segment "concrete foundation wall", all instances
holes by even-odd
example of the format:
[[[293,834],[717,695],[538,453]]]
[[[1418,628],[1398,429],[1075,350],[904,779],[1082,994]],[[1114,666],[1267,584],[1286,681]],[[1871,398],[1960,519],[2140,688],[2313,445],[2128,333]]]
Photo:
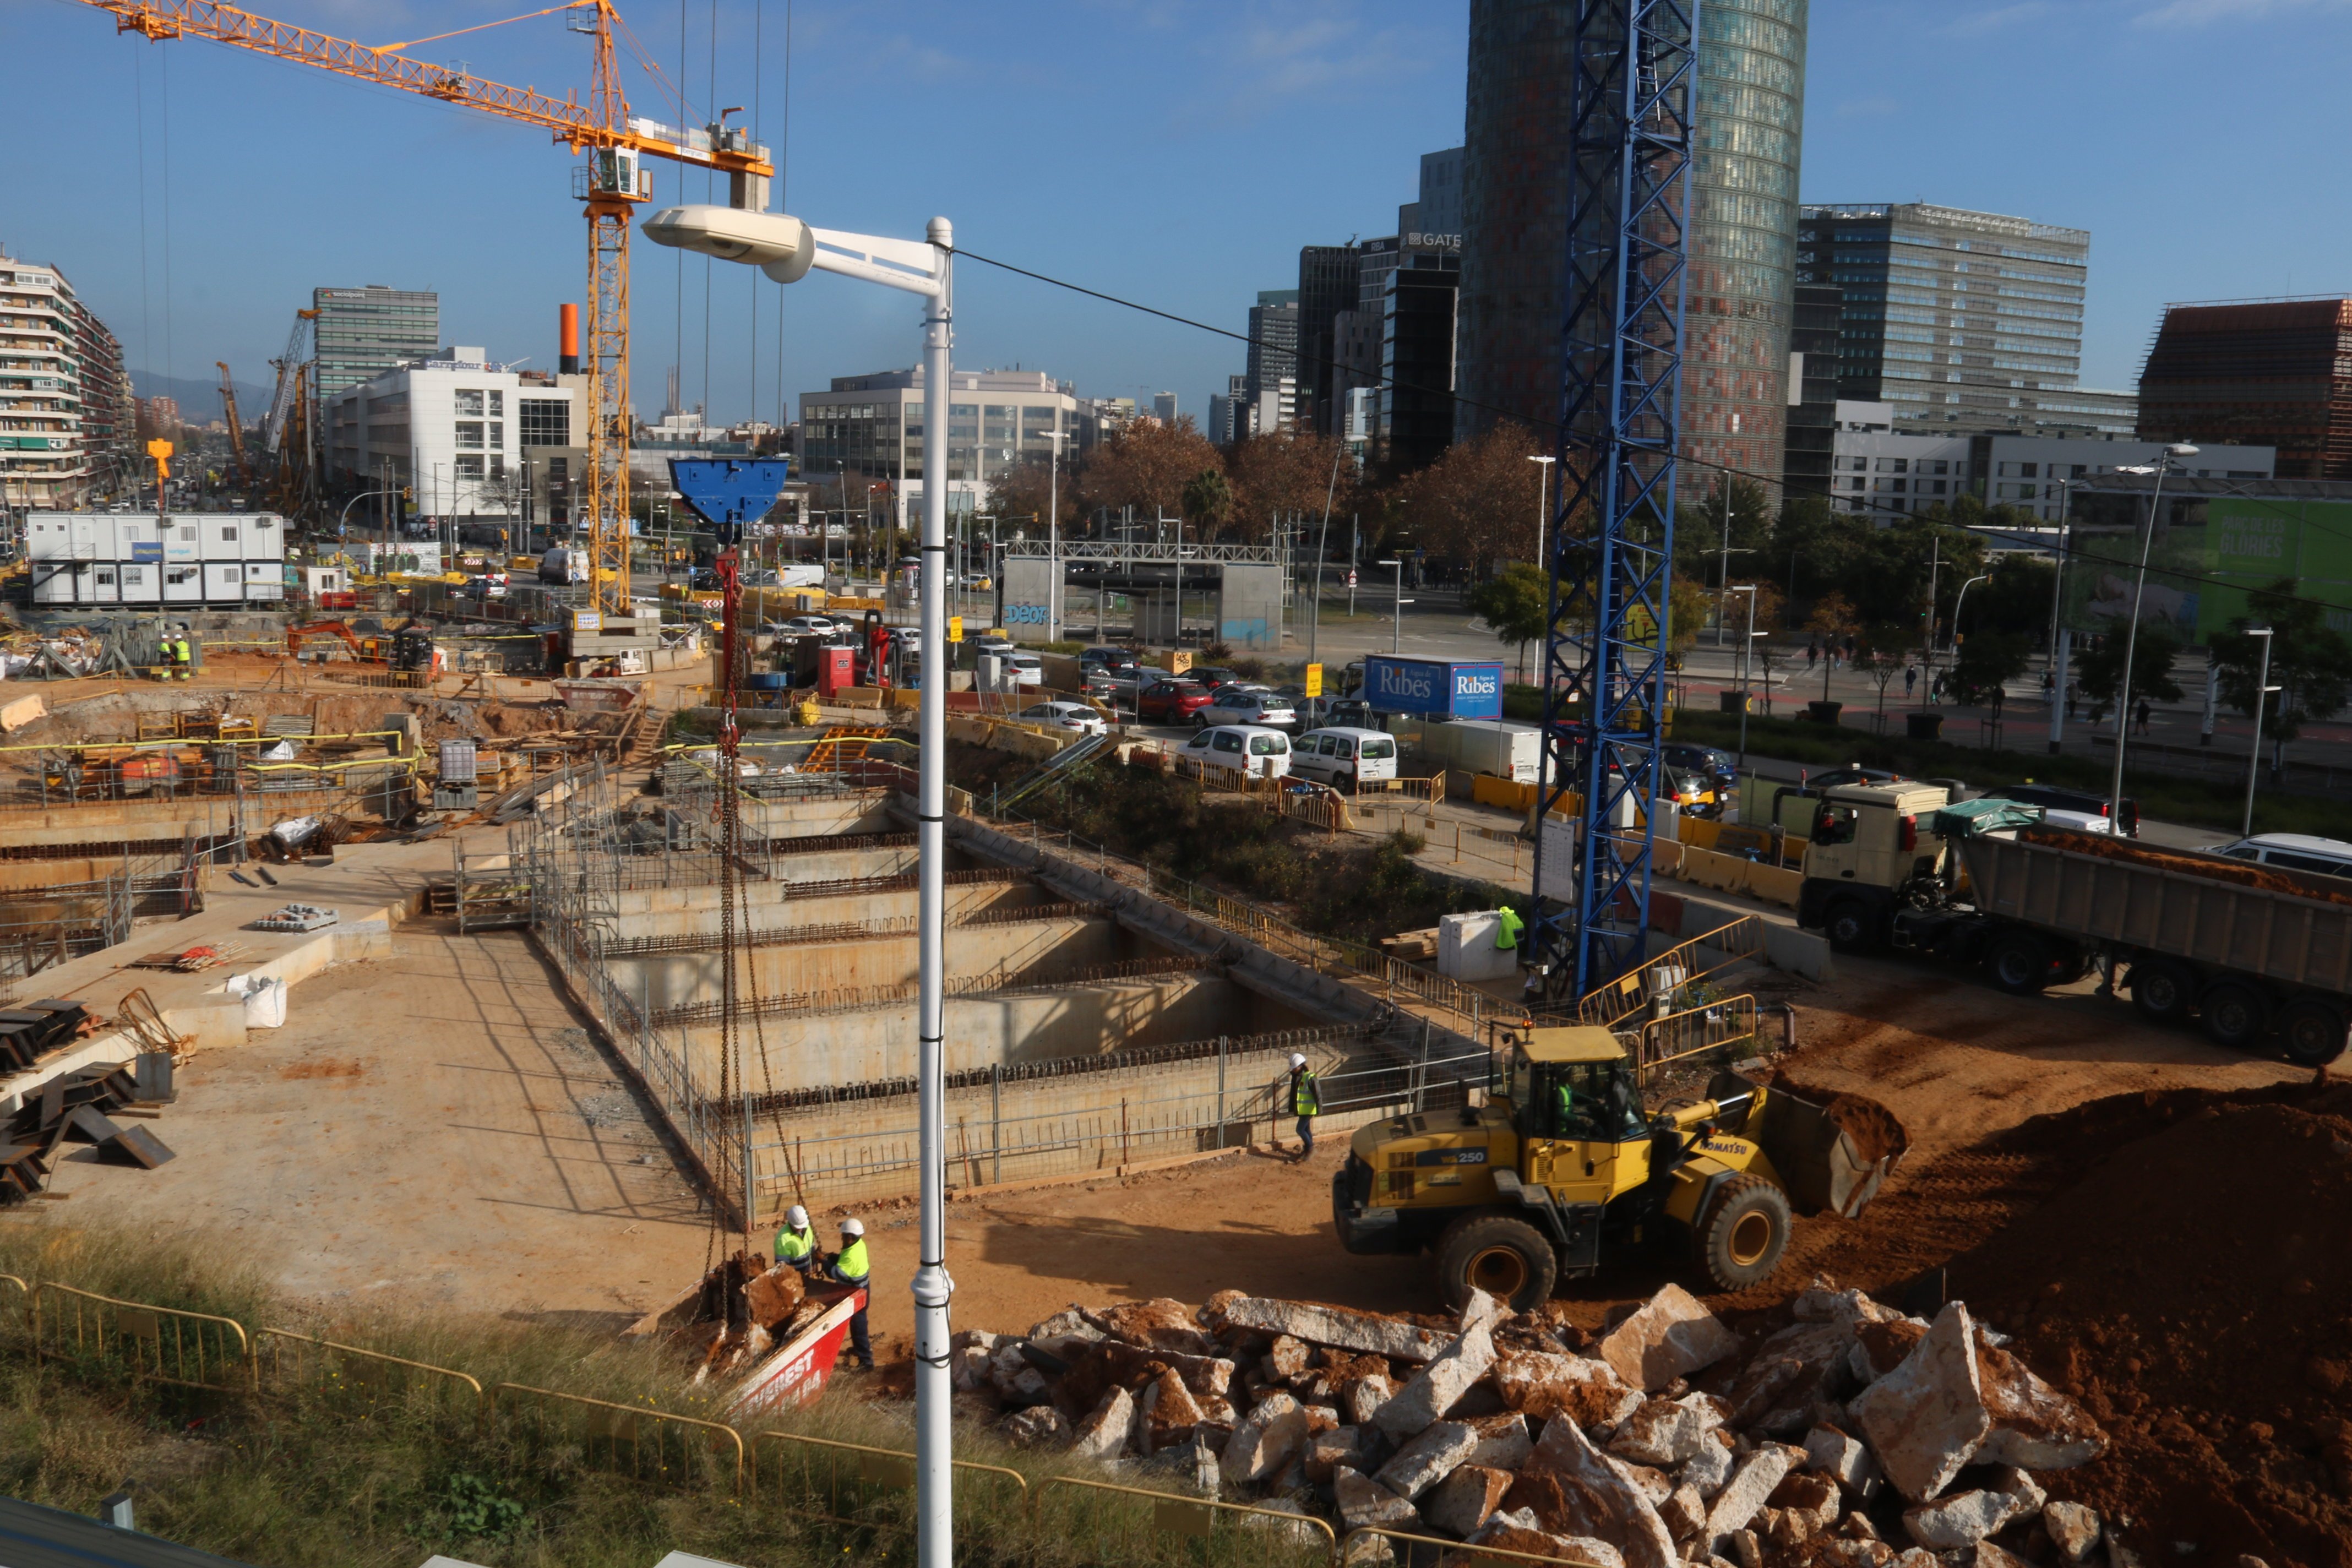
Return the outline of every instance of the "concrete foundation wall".
[[[911,889],[787,900],[773,897],[773,884],[749,884],[749,931],[761,932],[894,920],[913,921],[917,915],[917,893]],[[703,907],[661,910],[623,914],[615,924],[615,935],[623,941],[654,937],[707,936],[715,942],[720,932],[721,914],[716,898],[696,901]],[[1060,900],[1059,896],[1031,882],[950,885],[942,889],[947,918],[951,925],[960,919],[986,910],[1005,910]]]
[[[772,997],[913,984],[919,977],[919,940],[912,934],[750,949],[738,953],[739,997]],[[1055,920],[1003,926],[951,928],[945,932],[946,966],[950,976],[1012,973],[1040,966],[1056,969],[1083,968],[1148,955],[1144,942],[1109,920]],[[720,994],[720,955],[712,952],[608,959],[616,984],[656,1015],[673,1007],[717,1000]]]
[[[1192,974],[1141,980],[1108,981],[999,997],[949,997],[945,1014],[946,1069],[951,1073],[1227,1036],[1237,1037],[1307,1027],[1315,1022],[1226,980]],[[747,1049],[765,1048],[765,1075],[754,1057],[748,1074],[752,1083],[782,1090],[875,1082],[912,1077],[917,1066],[917,1013],[912,1002],[852,1012],[766,1018],[740,1026]],[[719,1079],[719,1030],[711,1026],[687,1031],[685,1047],[698,1082],[715,1087]]]
[[[856,833],[885,833],[898,830],[887,811],[888,792],[877,790],[851,795],[818,796],[803,799],[742,802],[741,817],[745,837],[780,838]]]

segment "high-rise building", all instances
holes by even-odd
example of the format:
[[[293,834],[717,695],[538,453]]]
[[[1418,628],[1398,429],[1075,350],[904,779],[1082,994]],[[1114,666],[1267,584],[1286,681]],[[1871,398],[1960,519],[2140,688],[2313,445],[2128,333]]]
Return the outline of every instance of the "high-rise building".
[[[432,359],[442,346],[437,293],[371,285],[361,288],[320,288],[313,289],[318,368],[314,392],[319,407],[390,368]]]
[[[1173,426],[1179,416],[1179,401],[1177,394],[1171,390],[1155,395],[1152,401],[1154,417],[1162,424]]]
[[[1353,244],[1343,246],[1313,246],[1302,247],[1299,254],[1299,365],[1297,375],[1316,428],[1327,432],[1332,427],[1334,397],[1341,384],[1335,328],[1338,316],[1355,306],[1360,286],[1360,247]]]
[[[1808,0],[1714,0],[1701,9],[1689,207],[1690,230],[1680,440],[1684,455],[1777,480],[1782,465]],[[1481,431],[1504,410],[1548,433],[1559,421],[1574,6],[1566,0],[1472,0],[1462,201],[1463,258],[1457,431]]]
[[[1789,498],[1829,495],[1835,430],[1842,305],[1842,293],[1836,285],[1799,283],[1795,288],[1790,339],[1783,468],[1784,494]]]
[[[2082,388],[2079,381],[2089,234],[2019,218],[1918,204],[1807,205],[1799,233],[1798,283],[1835,285],[1842,292],[1838,396],[1849,401],[1887,403],[1896,429],[1941,434],[1992,432],[2129,436],[2136,417],[2132,395]]]
[[[2145,440],[2239,443],[2276,447],[2277,478],[2352,481],[2352,298],[2336,295],[2307,299],[2168,305],[2141,375],[2138,393],[2137,434]]]
[[[1208,424],[1203,433],[1212,443],[1222,446],[1229,445],[1239,439],[1244,431],[1244,416],[1247,397],[1245,376],[1229,375],[1225,393],[1212,395],[1209,400]]]
[[[118,342],[77,295],[58,268],[11,258],[0,249],[0,332],[5,332],[9,353],[0,363],[0,507],[74,507],[135,477],[132,404]]]
[[[1424,467],[1444,453],[1454,438],[1454,333],[1461,268],[1454,257],[1413,257],[1391,274],[1382,312],[1382,382],[1379,391],[1378,445],[1380,458],[1392,471],[1404,472]]]
[[[1283,390],[1281,384],[1289,383],[1285,405],[1295,402],[1299,367],[1300,298],[1298,289],[1262,290],[1248,314],[1247,333],[1249,340],[1244,373],[1246,400],[1253,410],[1265,409],[1267,394]],[[1285,406],[1281,424],[1295,423],[1296,408]]]
[[[1417,199],[1399,206],[1398,228],[1402,247],[1409,254],[1460,254],[1463,219],[1462,189],[1465,148],[1456,147],[1422,155]]]

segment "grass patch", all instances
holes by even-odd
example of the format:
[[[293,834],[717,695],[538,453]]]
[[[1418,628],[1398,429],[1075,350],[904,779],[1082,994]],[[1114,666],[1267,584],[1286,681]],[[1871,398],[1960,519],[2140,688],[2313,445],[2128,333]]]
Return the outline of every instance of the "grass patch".
[[[528,1425],[502,1417],[478,1430],[473,1415],[418,1388],[355,1390],[347,1380],[248,1399],[136,1382],[112,1359],[37,1364],[30,1356],[20,1303],[0,1298],[0,1489],[84,1516],[127,1479],[133,1482],[140,1527],[149,1533],[268,1568],[411,1568],[437,1552],[498,1568],[644,1568],[673,1549],[754,1568],[813,1568],[816,1563],[913,1563],[910,1493],[859,1487],[856,1468],[770,1466],[756,1494],[734,1497],[725,1485],[666,1486],[607,1473],[578,1443],[530,1440]],[[691,1387],[665,1352],[587,1329],[508,1318],[383,1311],[325,1314],[278,1297],[222,1235],[160,1241],[146,1232],[75,1229],[35,1222],[0,1228],[0,1270],[129,1300],[234,1317],[250,1331],[279,1326],[472,1373],[486,1387],[506,1381],[714,1419],[712,1394]],[[958,1563],[975,1568],[1079,1568],[1118,1563],[1258,1565],[1291,1557],[1261,1537],[1222,1533],[1201,1553],[1134,1527],[1149,1510],[1082,1495],[1031,1519],[994,1487],[960,1484]],[[772,1428],[906,1452],[914,1447],[910,1401],[865,1403],[841,1389],[811,1410],[738,1424],[743,1433]],[[1056,1470],[1101,1477],[1064,1458],[1012,1454],[982,1429],[960,1427],[959,1458],[1018,1468],[1034,1482]],[[854,1513],[858,1524],[832,1523],[824,1515]]]

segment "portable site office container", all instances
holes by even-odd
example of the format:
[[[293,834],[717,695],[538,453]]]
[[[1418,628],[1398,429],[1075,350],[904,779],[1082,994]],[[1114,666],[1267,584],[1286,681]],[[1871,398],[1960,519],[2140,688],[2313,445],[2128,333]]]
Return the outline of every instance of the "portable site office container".
[[[26,534],[33,603],[47,605],[173,605],[226,606],[258,602],[283,602],[284,520],[268,513],[178,513],[159,519],[151,514],[33,512],[26,517]]]

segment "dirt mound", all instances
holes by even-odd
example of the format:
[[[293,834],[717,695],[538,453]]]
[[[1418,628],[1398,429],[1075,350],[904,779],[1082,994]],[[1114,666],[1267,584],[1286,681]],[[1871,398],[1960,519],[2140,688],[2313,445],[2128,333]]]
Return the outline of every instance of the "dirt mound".
[[[1976,1158],[2009,1168],[2019,1188],[2050,1193],[1948,1265],[1948,1289],[2017,1340],[2015,1350],[2043,1376],[2083,1401],[2115,1440],[2106,1458],[2058,1481],[2058,1492],[2144,1522],[2146,1542],[2197,1543],[2197,1561],[2224,1561],[2241,1552],[2280,1562],[2352,1567],[2352,1087],[2316,1084],[2230,1095],[2194,1091],[2116,1097],[2021,1125]]]

